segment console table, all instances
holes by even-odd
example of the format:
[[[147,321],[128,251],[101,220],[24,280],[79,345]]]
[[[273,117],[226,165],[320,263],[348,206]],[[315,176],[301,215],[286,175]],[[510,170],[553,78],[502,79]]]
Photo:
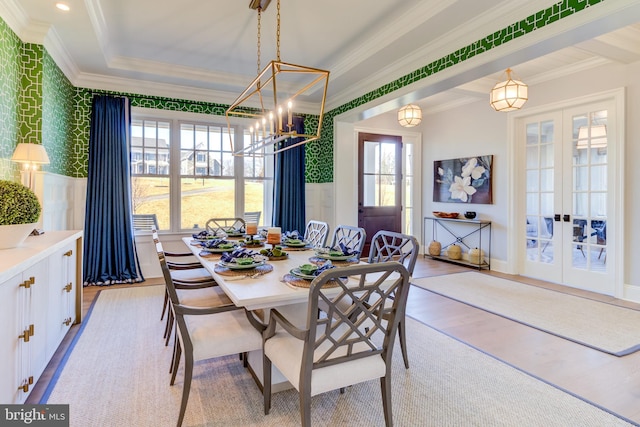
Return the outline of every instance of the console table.
[[[479,269],[490,269],[491,249],[491,221],[432,217],[424,217],[423,238],[423,244],[425,245],[424,256],[429,256],[434,259],[467,266]],[[446,249],[453,244],[459,244],[463,252],[463,258],[459,260],[450,259],[446,254]],[[428,250],[429,242],[433,240],[441,242],[441,255],[430,255]],[[468,251],[477,248],[484,252],[484,257],[479,257],[478,262],[471,262],[468,257]],[[428,228],[431,228],[431,239],[428,239]],[[430,221],[432,227],[428,227]]]

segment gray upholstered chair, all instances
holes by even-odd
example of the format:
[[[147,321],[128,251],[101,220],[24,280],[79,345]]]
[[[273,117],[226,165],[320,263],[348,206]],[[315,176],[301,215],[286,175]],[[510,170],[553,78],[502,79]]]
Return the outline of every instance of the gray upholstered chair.
[[[391,383],[392,351],[398,323],[404,316],[409,286],[409,273],[403,265],[397,262],[384,262],[373,264],[359,265],[330,269],[323,272],[310,284],[306,327],[299,328],[290,323],[276,308],[271,311],[268,327],[263,334],[264,366],[264,402],[265,414],[269,413],[271,402],[271,377],[272,365],[276,366],[299,393],[302,426],[310,426],[310,397],[326,392],[373,379],[380,379],[386,426],[392,426]],[[318,301],[324,301],[328,307],[326,316],[318,316]],[[339,303],[345,295],[353,302],[347,306]]]
[[[338,225],[335,230],[333,236],[332,241],[330,246],[333,248],[339,248],[341,243],[348,248],[348,249],[358,251],[361,258],[365,243],[366,237],[366,233],[364,229],[359,227],[344,225]]]
[[[304,234],[304,241],[308,242],[312,247],[316,248],[316,247],[320,248],[325,247],[329,232],[329,225],[325,222],[314,220],[309,220],[306,226]]]
[[[182,354],[185,360],[184,380],[181,405],[176,426],[181,426],[185,415],[192,380],[193,368],[195,362],[233,354],[242,354],[246,365],[246,352],[262,349],[262,333],[264,326],[247,311],[231,303],[212,307],[193,307],[186,305],[185,301],[180,300],[169,269],[164,258],[162,244],[157,242],[156,247],[177,327],[176,342],[172,363],[170,384],[174,385]]]
[[[411,276],[413,273],[419,252],[419,244],[416,238],[413,236],[395,232],[381,230],[374,235],[371,241],[368,263],[372,264],[381,262],[396,261],[404,265]],[[405,366],[408,370],[409,365],[405,329],[404,317],[398,321],[398,332],[401,349]]]

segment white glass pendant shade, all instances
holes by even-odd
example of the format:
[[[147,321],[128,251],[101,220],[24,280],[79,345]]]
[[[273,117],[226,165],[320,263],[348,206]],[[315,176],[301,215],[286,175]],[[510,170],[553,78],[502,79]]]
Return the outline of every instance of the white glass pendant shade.
[[[409,104],[401,108],[398,112],[398,122],[404,127],[412,127],[417,126],[421,122],[422,118],[422,112],[419,106],[413,104]]]
[[[511,76],[511,70],[507,68],[507,80],[496,84],[490,92],[490,104],[495,111],[510,111],[519,109],[525,104],[528,99],[528,86],[521,81],[512,79]]]

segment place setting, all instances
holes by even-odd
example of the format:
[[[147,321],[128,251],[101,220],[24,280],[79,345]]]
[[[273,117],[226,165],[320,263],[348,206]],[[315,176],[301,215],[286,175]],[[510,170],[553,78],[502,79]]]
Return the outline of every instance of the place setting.
[[[309,288],[312,281],[323,272],[329,269],[336,268],[329,259],[324,265],[320,266],[314,264],[308,263],[303,264],[290,270],[290,272],[284,275],[281,281],[291,287],[296,288]],[[335,279],[323,284],[324,287],[335,287],[339,286]],[[338,279],[344,284],[348,281],[348,277],[342,277]]]
[[[253,251],[242,248],[237,248],[231,252],[223,252],[219,261],[215,266],[214,271],[220,275],[232,277],[233,278],[224,280],[237,280],[248,277],[255,278],[273,271],[273,266],[266,263],[268,258]]]
[[[315,256],[310,257],[309,260],[312,264],[321,266],[330,261],[335,266],[346,266],[360,263],[359,257],[358,259],[359,252],[348,248],[344,243],[340,243],[339,247],[335,247],[315,248]]]
[[[294,230],[295,231],[285,232],[282,237],[282,246],[283,246],[290,250],[308,250],[314,248],[308,243],[310,242],[305,241],[298,231]]]

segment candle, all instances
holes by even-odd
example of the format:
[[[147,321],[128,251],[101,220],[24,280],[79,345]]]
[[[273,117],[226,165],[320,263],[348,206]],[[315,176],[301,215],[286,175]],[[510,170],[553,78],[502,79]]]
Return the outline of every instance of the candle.
[[[252,143],[255,141],[254,138],[254,129],[252,125],[250,128],[250,139]]]
[[[256,141],[259,140],[260,136],[259,137],[260,131],[260,123],[261,122],[257,121],[256,126]]]
[[[278,131],[281,132],[282,130],[282,107],[278,107]]]
[[[278,245],[281,244],[281,228],[279,227],[270,227],[268,228],[267,239],[267,243],[274,245]]]
[[[270,112],[269,115],[270,130],[270,134],[273,135],[274,133],[273,116],[273,112]]]
[[[288,101],[288,123],[291,127],[292,125],[292,101]]]

